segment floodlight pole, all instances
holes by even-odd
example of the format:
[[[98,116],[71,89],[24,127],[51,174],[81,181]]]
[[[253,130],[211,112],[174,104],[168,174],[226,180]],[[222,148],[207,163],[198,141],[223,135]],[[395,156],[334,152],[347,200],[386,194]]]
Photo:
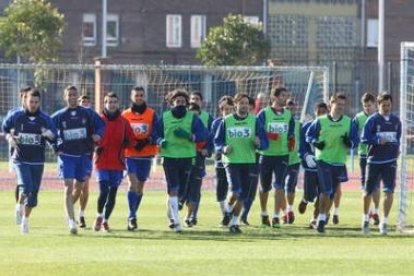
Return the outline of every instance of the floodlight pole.
[[[385,63],[384,50],[384,29],[385,13],[385,9],[384,4],[385,6],[385,0],[379,0],[379,4],[378,25],[378,71],[379,75],[378,82],[379,80],[378,87],[378,91],[383,93],[384,89],[384,74]]]
[[[102,0],[102,43],[101,56],[105,58],[107,57],[107,16],[107,0]]]

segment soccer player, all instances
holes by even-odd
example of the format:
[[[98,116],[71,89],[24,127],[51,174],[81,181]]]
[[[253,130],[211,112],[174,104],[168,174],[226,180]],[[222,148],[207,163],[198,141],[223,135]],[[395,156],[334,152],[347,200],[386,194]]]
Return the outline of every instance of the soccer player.
[[[295,191],[297,183],[300,165],[300,160],[298,151],[301,138],[301,128],[302,126],[299,120],[295,120],[294,135],[296,141],[298,141],[292,151],[289,152],[289,159],[285,181],[285,189],[287,206],[283,218],[284,223],[292,224],[294,222],[295,218],[293,207],[295,196]],[[286,102],[286,107],[291,113],[293,115],[295,114],[297,107],[296,102],[292,99],[288,99]]]
[[[101,138],[104,132],[105,124],[98,114],[91,109],[84,108],[78,105],[78,89],[74,86],[68,86],[64,91],[64,100],[68,103],[66,107],[59,110],[51,116],[58,131],[57,143],[53,146],[58,158],[59,178],[64,180],[64,195],[65,209],[71,234],[77,234],[77,229],[74,217],[74,204],[79,198],[87,173],[85,165],[90,149],[91,142],[97,143]]]
[[[178,204],[178,193],[182,185],[185,185],[188,180],[193,160],[196,156],[196,143],[207,142],[208,138],[207,131],[200,118],[199,118],[191,112],[186,110],[189,103],[189,97],[186,91],[177,89],[171,92],[168,97],[169,104],[172,108],[168,111],[164,112],[159,121],[157,132],[158,142],[160,146],[160,154],[163,158],[163,166],[167,183],[167,191],[168,195],[167,212],[170,223],[170,228],[180,233],[182,229],[179,215]]]
[[[136,145],[133,147],[127,147],[125,151],[127,171],[128,173],[128,192],[127,196],[128,200],[129,212],[127,224],[127,230],[132,231],[136,230],[138,226],[137,218],[136,214],[142,201],[145,182],[148,178],[150,173],[152,161],[158,150],[156,143],[156,139],[154,131],[157,127],[158,118],[154,109],[148,107],[145,101],[145,91],[143,87],[137,86],[132,89],[130,94],[131,106],[121,114],[130,124],[135,135]]]
[[[216,183],[216,199],[219,204],[222,215],[222,220],[220,224],[222,227],[228,226],[230,219],[226,212],[225,203],[228,191],[229,185],[227,180],[226,173],[222,160],[222,153],[215,151],[214,157],[215,163]],[[234,102],[232,97],[228,96],[223,96],[218,103],[220,114],[221,116],[215,119],[212,124],[211,131],[211,136],[214,137],[220,125],[224,118],[234,112]]]
[[[209,140],[205,143],[204,147],[197,151],[195,162],[192,172],[190,181],[194,183],[189,184],[196,187],[202,186],[202,178],[206,175],[205,168],[205,158],[211,156],[213,149],[213,144],[212,137],[209,137]],[[202,93],[195,91],[190,94],[190,104],[193,103],[199,106],[201,110],[199,116],[205,128],[210,132],[213,118],[209,113],[202,109],[204,105]],[[201,194],[197,201],[191,216],[187,221],[187,226],[191,225],[197,225],[198,221],[198,213],[200,202]]]
[[[268,97],[265,93],[261,92],[259,93],[258,93],[254,101],[254,107],[253,114],[258,114],[263,108],[267,107],[268,103]]]
[[[383,93],[377,96],[377,102],[379,111],[373,115],[369,117],[365,124],[362,138],[362,142],[368,145],[367,158],[367,167],[366,174],[365,191],[363,203],[363,217],[362,230],[365,234],[369,232],[369,210],[373,193],[379,188],[379,184],[382,179],[383,182],[383,191],[385,196],[383,204],[383,216],[379,225],[380,233],[385,235],[388,231],[388,218],[393,202],[393,194],[396,182],[397,158],[398,158],[401,135],[401,122],[399,118],[391,112],[392,108],[392,97],[388,94]]]
[[[19,186],[21,190],[19,194],[19,199],[18,203],[24,205],[22,212],[23,217],[21,223],[21,232],[25,234],[29,233],[29,218],[33,208],[37,206],[38,198],[44,166],[45,158],[45,146],[46,140],[51,141],[56,137],[56,129],[50,117],[45,113],[40,110],[40,92],[32,89],[30,91],[26,91],[24,108],[10,113],[3,122],[2,128],[10,144],[13,148],[13,154],[11,157]]]
[[[306,210],[308,202],[314,202],[314,210],[313,215],[310,222],[310,228],[316,228],[317,222],[317,217],[319,213],[318,201],[319,189],[317,167],[315,156],[314,148],[310,144],[306,142],[306,137],[305,135],[308,129],[311,125],[313,121],[312,120],[303,124],[301,131],[301,136],[300,143],[299,152],[302,162],[301,162],[304,169],[304,192],[303,197],[300,203],[299,202],[298,210],[300,214],[304,214]],[[328,107],[325,103],[321,102],[315,105],[315,119],[328,113]]]
[[[332,205],[333,198],[339,184],[348,180],[346,168],[346,161],[348,149],[354,147],[358,142],[358,132],[351,123],[351,119],[344,114],[346,99],[344,94],[338,93],[330,97],[330,114],[318,117],[315,121],[313,121],[306,134],[306,141],[314,146],[317,163],[319,183],[319,214],[317,230],[320,233],[324,233],[328,213]]]
[[[90,143],[90,148],[88,154],[87,152],[87,157],[85,161],[86,172],[86,176],[83,187],[82,188],[79,200],[80,207],[79,214],[79,227],[82,228],[86,228],[85,213],[89,197],[89,183],[92,172],[92,168],[93,148],[94,147],[93,143]],[[86,95],[83,95],[78,98],[78,101],[79,105],[85,108],[91,108],[91,106],[90,97]]]
[[[365,123],[369,116],[370,116],[376,112],[376,100],[374,96],[369,93],[365,93],[361,99],[361,103],[363,107],[363,111],[359,112],[354,118],[352,122],[357,127],[359,132],[359,136],[361,137]],[[359,160],[361,179],[361,184],[363,190],[364,188],[366,176],[367,153],[368,145],[366,144],[360,143],[358,148]],[[379,189],[374,191],[372,196],[374,204],[374,208],[370,212],[370,216],[374,221],[374,225],[379,225],[380,222],[378,213],[379,209],[380,193]]]
[[[241,233],[238,223],[238,218],[242,208],[243,204],[252,185],[257,182],[256,149],[265,150],[268,146],[268,141],[261,122],[253,114],[249,113],[249,98],[247,94],[239,93],[234,96],[234,101],[236,109],[234,114],[227,115],[220,124],[214,140],[216,151],[222,154],[222,158],[231,192],[228,197],[227,209],[226,212],[232,214],[229,229],[231,233]]]
[[[19,92],[19,97],[21,101],[21,105],[20,107],[16,107],[9,110],[6,116],[6,117],[11,116],[11,114],[17,111],[24,110],[25,103],[25,99],[27,92],[31,91],[32,87],[28,86],[24,86]],[[19,195],[21,188],[18,183],[17,185],[16,183],[15,192],[15,199],[16,203],[15,214],[16,224],[20,225],[21,224],[22,216],[22,208],[20,203],[19,202]],[[15,149],[9,145],[9,170],[11,171],[15,170],[12,168],[14,167],[12,161],[13,150]]]
[[[138,144],[136,143],[134,134],[129,122],[120,114],[118,96],[114,93],[108,93],[104,98],[104,109],[101,116],[106,125],[102,139],[98,142],[95,151],[95,164],[97,171],[97,180],[99,184],[99,193],[97,205],[97,217],[94,226],[94,231],[100,231],[102,227],[105,232],[110,231],[108,220],[114,208],[116,200],[117,190],[123,179],[123,170],[125,169],[124,156],[124,150],[126,146]]]
[[[271,90],[271,106],[264,109],[257,115],[262,124],[264,125],[267,137],[269,140],[269,147],[265,150],[260,151],[259,166],[261,188],[259,194],[261,209],[261,214],[262,226],[271,226],[275,228],[280,228],[280,213],[285,205],[285,185],[284,181],[287,171],[289,159],[289,152],[294,150],[295,144],[294,130],[295,124],[293,117],[290,111],[285,108],[288,91],[283,87],[278,87]],[[272,188],[272,175],[276,176],[273,185],[275,192],[275,198],[274,211],[271,225],[267,209],[267,204],[269,192]]]

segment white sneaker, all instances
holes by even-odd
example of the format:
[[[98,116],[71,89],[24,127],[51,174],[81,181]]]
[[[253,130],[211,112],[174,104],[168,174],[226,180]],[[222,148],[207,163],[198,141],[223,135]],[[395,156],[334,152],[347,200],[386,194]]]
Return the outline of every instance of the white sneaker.
[[[29,225],[28,220],[22,220],[21,227],[21,233],[24,234],[28,234],[29,232]]]
[[[363,234],[368,234],[370,231],[369,225],[369,221],[363,221],[362,224],[361,230]]]
[[[77,233],[77,227],[75,221],[71,219],[69,219],[68,222],[69,227],[70,231],[71,234],[76,235]]]
[[[180,222],[179,222],[174,225],[175,227],[174,226],[175,232],[179,233],[182,232],[182,227]]]
[[[385,235],[387,235],[388,231],[388,227],[386,223],[381,223],[379,227],[379,230],[380,234]]]
[[[15,211],[15,217],[16,223],[17,225],[21,225],[22,221],[22,209],[20,204],[16,204]]]

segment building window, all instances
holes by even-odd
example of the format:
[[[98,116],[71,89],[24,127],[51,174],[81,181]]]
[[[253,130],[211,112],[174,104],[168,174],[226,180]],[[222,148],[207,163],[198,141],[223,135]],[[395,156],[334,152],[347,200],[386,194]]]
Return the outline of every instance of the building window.
[[[366,46],[372,48],[377,48],[378,46],[378,29],[379,25],[378,24],[378,19],[368,19],[367,22],[367,39]]]
[[[257,16],[244,16],[244,21],[247,23],[256,25],[260,23],[259,21],[259,17]]]
[[[83,14],[82,33],[82,37],[83,45],[86,46],[96,46],[96,41],[97,37],[96,32],[97,34],[96,25],[96,15],[94,14]]]
[[[191,47],[193,48],[197,48],[201,46],[201,42],[202,42],[206,35],[206,16],[202,15],[192,15],[191,18]]]
[[[107,42],[107,46],[110,46],[115,47],[119,45],[119,16],[115,14],[108,14],[107,17],[107,38],[106,36]]]
[[[166,46],[169,48],[177,48],[182,47],[182,16],[180,15],[167,15],[166,20]]]

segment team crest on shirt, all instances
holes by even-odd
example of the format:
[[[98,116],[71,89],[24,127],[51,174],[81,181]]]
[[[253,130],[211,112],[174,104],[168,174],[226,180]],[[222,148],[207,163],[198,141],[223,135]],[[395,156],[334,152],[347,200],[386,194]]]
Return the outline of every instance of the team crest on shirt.
[[[85,125],[86,123],[86,118],[83,118],[82,121],[82,125]]]
[[[70,112],[71,116],[76,116],[77,111],[76,113],[76,111],[72,111]]]
[[[36,118],[37,117],[31,116],[29,118],[30,121],[34,121]]]

